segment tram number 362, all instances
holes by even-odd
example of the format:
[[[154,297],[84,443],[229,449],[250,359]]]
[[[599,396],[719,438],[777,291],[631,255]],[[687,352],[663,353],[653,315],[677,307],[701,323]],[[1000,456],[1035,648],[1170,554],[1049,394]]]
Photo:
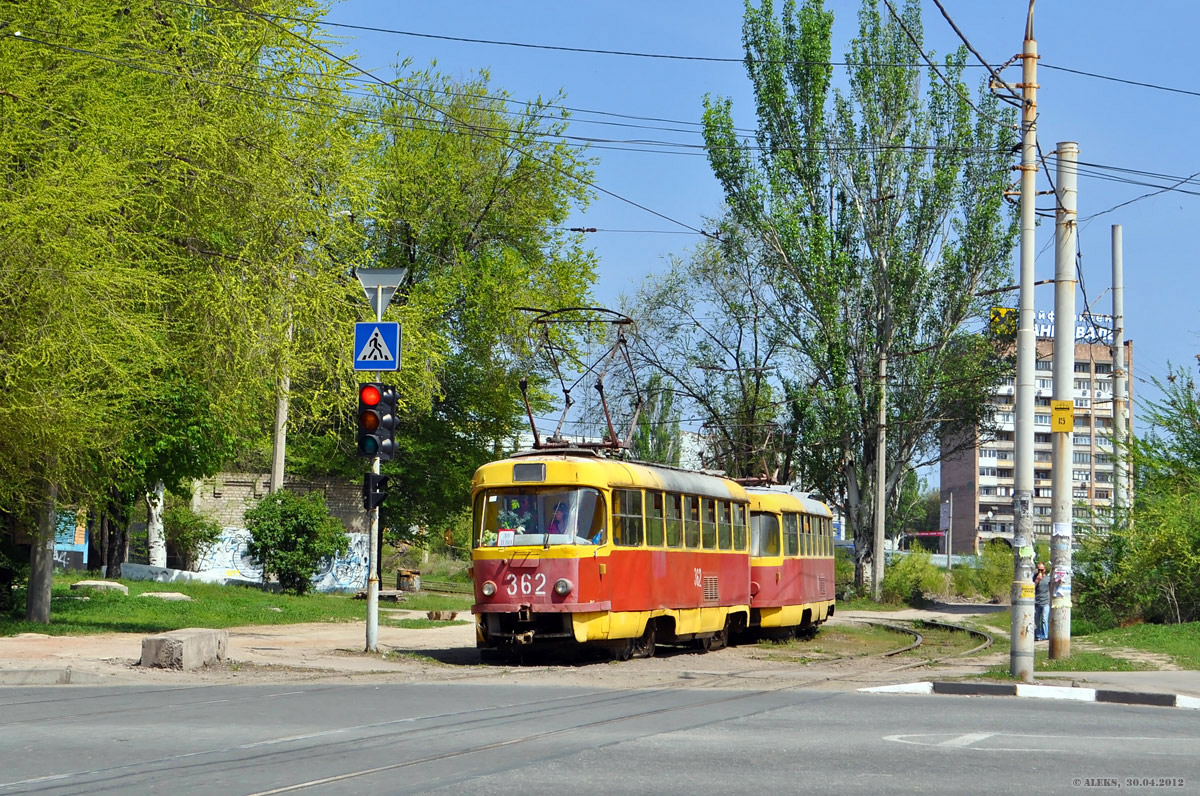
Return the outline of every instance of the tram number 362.
[[[544,596],[547,579],[545,573],[536,573],[532,575],[528,573],[522,573],[519,578],[515,573],[510,573],[505,577],[506,591],[509,596],[528,595]]]

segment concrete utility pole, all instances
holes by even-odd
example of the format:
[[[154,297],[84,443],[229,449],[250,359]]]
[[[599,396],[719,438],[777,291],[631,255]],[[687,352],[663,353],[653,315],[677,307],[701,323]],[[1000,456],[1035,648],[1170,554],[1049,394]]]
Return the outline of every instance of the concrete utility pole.
[[[1075,295],[1077,282],[1075,272],[1078,144],[1071,142],[1060,142],[1057,146],[1058,163],[1057,172],[1055,300],[1053,396],[1056,403],[1065,403],[1069,414],[1061,429],[1057,420],[1052,427],[1053,433],[1051,572],[1051,600],[1049,622],[1049,656],[1052,660],[1070,657],[1071,591],[1073,499],[1073,411],[1075,331]]]
[[[1037,45],[1033,32],[1033,0],[1029,5],[1022,57],[1022,106],[1021,221],[1019,282],[1019,322],[1017,334],[1017,373],[1015,422],[1014,523],[1014,578],[1011,591],[1012,615],[1011,625],[1010,674],[1026,681],[1032,680],[1034,655],[1033,622],[1034,585],[1030,579],[1033,554],[1032,535],[1034,413],[1034,380],[1036,350],[1034,292],[1036,179],[1038,168],[1036,156],[1037,85],[1036,81]]]
[[[948,571],[952,572],[952,548],[953,526],[953,492],[950,490],[948,500],[948,509],[946,539],[946,553],[947,567]]]
[[[1113,225],[1111,230],[1112,248],[1112,271],[1114,332],[1112,349],[1113,365],[1113,430],[1114,496],[1112,518],[1113,523],[1123,521],[1124,510],[1128,508],[1128,480],[1127,451],[1128,447],[1126,406],[1127,388],[1124,353],[1123,276],[1123,245],[1121,225]]]
[[[885,351],[880,354],[879,371],[879,395],[875,506],[874,543],[872,559],[872,596],[875,601],[882,600],[882,586],[885,569],[885,523],[886,435],[886,389],[887,355]]]

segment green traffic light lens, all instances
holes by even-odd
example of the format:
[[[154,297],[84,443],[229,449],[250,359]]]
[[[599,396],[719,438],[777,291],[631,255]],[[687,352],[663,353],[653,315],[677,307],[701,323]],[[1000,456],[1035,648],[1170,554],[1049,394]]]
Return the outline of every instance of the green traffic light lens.
[[[361,453],[372,456],[377,455],[379,451],[379,441],[374,437],[364,437],[359,442],[359,449]]]

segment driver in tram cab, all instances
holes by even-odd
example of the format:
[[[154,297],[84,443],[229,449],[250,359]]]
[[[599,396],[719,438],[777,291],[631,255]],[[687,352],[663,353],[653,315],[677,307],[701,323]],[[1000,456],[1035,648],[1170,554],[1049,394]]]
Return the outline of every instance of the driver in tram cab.
[[[555,505],[553,512],[552,518],[547,527],[546,534],[557,534],[566,533],[567,519],[566,521],[567,507],[566,503],[561,501]]]

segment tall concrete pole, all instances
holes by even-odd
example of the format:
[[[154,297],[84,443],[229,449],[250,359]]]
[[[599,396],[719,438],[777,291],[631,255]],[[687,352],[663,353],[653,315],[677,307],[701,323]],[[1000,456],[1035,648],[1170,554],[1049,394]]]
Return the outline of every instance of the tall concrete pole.
[[[1034,586],[1031,579],[1033,551],[1032,528],[1034,415],[1034,380],[1036,351],[1034,293],[1036,175],[1038,169],[1036,154],[1037,85],[1036,81],[1037,47],[1033,32],[1033,0],[1029,4],[1023,51],[1022,98],[1021,226],[1019,284],[1019,318],[1017,336],[1017,372],[1015,425],[1014,520],[1014,578],[1011,590],[1012,616],[1011,624],[1010,675],[1026,681],[1032,680],[1034,656],[1033,619]]]
[[[1057,146],[1058,165],[1057,170],[1054,364],[1053,375],[1053,397],[1055,401],[1067,402],[1073,415],[1075,328],[1075,295],[1077,283],[1075,269],[1077,222],[1077,173],[1078,145],[1073,142],[1060,142]],[[1073,497],[1073,420],[1062,429],[1055,423],[1053,430],[1051,573],[1051,600],[1049,622],[1049,657],[1054,660],[1070,657],[1071,593]]]
[[[872,595],[874,600],[878,601],[882,600],[882,586],[885,569],[885,528],[886,430],[886,389],[887,355],[885,351],[881,353],[879,365],[879,395],[875,503],[874,526],[874,543],[872,559]]]
[[[1112,350],[1113,362],[1113,444],[1114,482],[1113,523],[1121,521],[1129,504],[1128,493],[1129,470],[1127,464],[1128,434],[1126,409],[1127,393],[1127,378],[1124,355],[1123,272],[1123,250],[1122,227],[1114,224],[1111,231],[1112,239],[1112,301],[1114,321],[1114,333]]]

